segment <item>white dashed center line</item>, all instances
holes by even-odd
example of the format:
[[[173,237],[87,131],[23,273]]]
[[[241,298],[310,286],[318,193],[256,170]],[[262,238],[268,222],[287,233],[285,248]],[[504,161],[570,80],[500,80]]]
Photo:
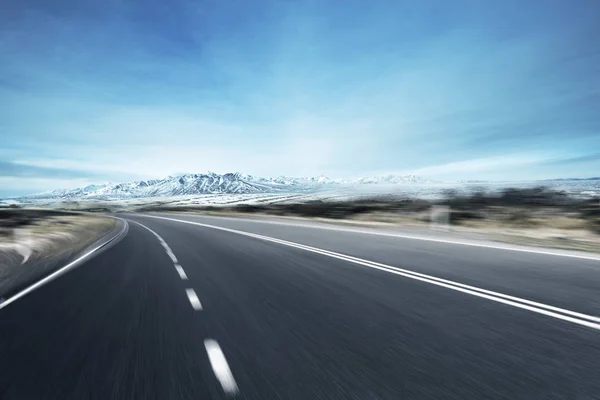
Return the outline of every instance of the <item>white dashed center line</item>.
[[[179,275],[182,280],[188,280],[188,278],[184,270],[181,265],[177,264],[175,264],[175,268],[177,271]]]
[[[215,375],[219,381],[223,389],[226,394],[233,395],[238,392],[238,388],[225,357],[218,343],[212,339],[206,339],[204,342],[212,369]]]
[[[220,347],[216,341],[212,339],[206,339],[204,342],[211,366],[215,375],[222,387],[225,394],[232,396],[238,393],[238,388],[225,357]],[[155,232],[139,222],[133,221],[149,231],[156,237],[165,250],[167,254],[171,259],[181,279],[187,281],[188,279],[186,272],[180,264],[168,244]],[[194,310],[199,311],[204,309],[194,289],[187,287],[186,292],[187,296]]]
[[[187,290],[186,288],[186,293],[191,304],[195,311],[196,310],[202,310],[202,306],[199,299],[194,290],[195,289],[188,288]]]
[[[173,262],[174,263],[178,263],[178,261],[176,257],[170,248],[165,243],[164,247],[167,254],[171,259]]]
[[[144,225],[136,221],[132,221],[146,229],[154,235],[158,240],[165,250],[167,254],[171,259],[174,264],[177,271],[179,275],[182,280],[188,280],[187,276],[185,272],[179,263],[176,257],[169,246],[163,238],[151,229]]]

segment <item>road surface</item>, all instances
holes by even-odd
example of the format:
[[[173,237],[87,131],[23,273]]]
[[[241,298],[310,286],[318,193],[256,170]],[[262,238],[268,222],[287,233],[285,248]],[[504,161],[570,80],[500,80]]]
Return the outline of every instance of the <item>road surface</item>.
[[[0,309],[0,398],[7,399],[406,399],[599,399],[600,391],[600,261],[595,260],[389,236],[212,217],[125,214],[130,230],[120,241],[57,278]]]

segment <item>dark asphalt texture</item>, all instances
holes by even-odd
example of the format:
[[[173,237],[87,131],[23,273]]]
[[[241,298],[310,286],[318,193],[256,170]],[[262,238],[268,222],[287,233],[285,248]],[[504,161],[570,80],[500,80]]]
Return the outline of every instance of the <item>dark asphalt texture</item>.
[[[110,248],[57,279],[0,310],[0,399],[228,399],[212,370],[204,346],[204,339],[216,339],[223,351],[239,388],[238,399],[600,399],[600,331],[426,283],[283,245],[218,230],[130,214],[125,218],[144,224],[166,240],[190,280],[181,280],[164,248],[152,233],[130,221],[128,235]],[[343,253],[593,315],[600,315],[600,262],[326,230],[213,218],[170,216],[262,234]],[[193,287],[202,303],[203,311],[193,311],[184,289]]]

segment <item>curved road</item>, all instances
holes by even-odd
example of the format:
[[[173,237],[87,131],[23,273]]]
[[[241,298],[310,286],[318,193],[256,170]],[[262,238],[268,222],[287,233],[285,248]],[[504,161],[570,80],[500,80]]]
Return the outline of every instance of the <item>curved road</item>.
[[[56,279],[0,309],[0,399],[362,399],[600,399],[600,261],[595,260],[346,231],[235,219],[168,214],[150,215],[126,215],[130,230],[122,240]]]

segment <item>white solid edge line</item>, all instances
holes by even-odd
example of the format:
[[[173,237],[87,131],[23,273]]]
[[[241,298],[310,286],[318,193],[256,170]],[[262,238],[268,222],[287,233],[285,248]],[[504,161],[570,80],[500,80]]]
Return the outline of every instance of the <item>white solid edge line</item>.
[[[128,229],[128,224],[127,220],[115,217],[110,217],[120,220],[124,222],[124,227],[119,233],[119,234],[102,244],[96,247],[49,275],[0,303],[0,309],[5,307],[35,290],[60,276],[97,251],[121,237]]]
[[[353,233],[374,235],[379,236],[395,237],[404,239],[426,241],[450,244],[510,251],[522,252],[546,255],[582,259],[596,261],[600,261],[600,256],[564,253],[557,251],[533,249],[498,245],[494,244],[477,243],[465,241],[446,239],[433,238],[403,234],[371,231],[362,229],[353,229],[342,227],[335,227],[305,224],[299,223],[291,223],[276,221],[258,221],[253,219],[207,216],[209,218],[225,219],[229,220],[254,222],[260,224],[269,224],[300,227],[307,228],[329,230]],[[161,218],[167,218],[158,216],[144,215],[148,217]]]
[[[492,291],[433,276],[412,271],[401,268],[379,263],[372,261],[313,247],[295,243],[289,242],[274,238],[264,237],[263,240],[268,240],[322,254],[329,255],[333,257],[341,257],[346,260],[354,262],[367,263],[371,265],[400,272],[411,275],[433,280],[447,284],[459,287],[518,302],[566,314],[600,323],[600,318],[593,316],[564,309],[529,300]]]
[[[593,321],[600,322],[600,317],[593,316],[564,309],[529,300],[492,291],[429,275],[420,273],[413,271],[351,256],[305,245],[276,238],[241,231],[229,230],[237,233],[241,233],[261,239],[276,242],[290,246],[301,248],[306,250],[328,255],[339,257],[343,257],[352,261],[358,261],[364,263],[368,263],[377,266],[429,279],[479,292],[538,307]],[[228,228],[224,228],[198,223],[194,223],[218,229],[230,230]],[[183,220],[173,220],[184,222]],[[153,217],[156,218],[165,218],[163,217]]]
[[[415,272],[346,255],[265,236],[196,222],[156,216],[146,216],[152,218],[157,218],[206,227],[238,234],[297,248],[377,269],[454,290],[501,303],[552,317],[573,323],[600,330],[600,318],[532,301],[487,290],[432,276]]]
[[[182,280],[188,280],[188,278],[184,270],[181,265],[177,264],[175,264],[175,268],[177,271],[179,275]]]
[[[218,343],[212,339],[206,339],[204,343],[209,359],[212,368],[215,375],[219,381],[225,393],[232,395],[238,393],[238,388],[225,357]]]
[[[202,310],[202,306],[200,301],[197,295],[194,290],[195,289],[187,288],[186,291],[187,296],[194,310]]]

